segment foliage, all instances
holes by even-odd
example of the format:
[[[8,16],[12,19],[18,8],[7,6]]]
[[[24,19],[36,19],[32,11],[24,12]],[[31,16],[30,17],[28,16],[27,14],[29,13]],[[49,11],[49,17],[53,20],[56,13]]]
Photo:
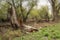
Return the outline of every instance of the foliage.
[[[49,17],[48,14],[48,7],[46,6],[42,6],[40,10],[39,11],[40,18],[44,19],[48,17]]]
[[[30,13],[30,17],[34,18],[35,16],[39,16],[38,13],[38,9],[32,9]]]
[[[34,32],[27,35],[16,38],[13,40],[60,40],[60,23],[54,25],[52,25],[39,29],[39,32]]]
[[[30,14],[30,12],[33,8],[33,7],[37,5],[38,0],[4,0],[4,2],[8,4],[5,5],[9,4],[9,6],[7,8],[12,5],[15,7],[16,11],[19,15],[20,16],[21,16],[23,20],[26,20],[27,19],[29,14]],[[25,4],[26,2],[26,5],[23,4]],[[8,10],[3,10],[6,11]],[[27,9],[28,7],[28,11]],[[2,0],[1,1],[2,3]],[[24,2],[25,3],[23,3],[23,2]],[[4,6],[3,5],[3,7],[4,7]]]
[[[7,15],[7,10],[9,6],[6,2],[3,6],[3,4],[1,4],[0,13],[0,18],[6,19]]]

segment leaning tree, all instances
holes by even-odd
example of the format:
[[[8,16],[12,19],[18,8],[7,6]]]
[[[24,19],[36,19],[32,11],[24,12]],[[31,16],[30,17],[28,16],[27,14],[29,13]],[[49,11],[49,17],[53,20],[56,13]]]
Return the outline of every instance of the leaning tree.
[[[33,31],[37,31],[37,29],[33,27],[29,26],[28,26],[23,23],[24,21],[23,22],[21,18],[20,20],[17,16],[17,13],[16,8],[17,8],[14,2],[14,0],[12,0],[12,3],[11,3],[7,1],[7,3],[11,6],[9,6],[8,10],[9,16],[8,14],[12,27],[16,29],[20,28],[23,32],[23,30],[32,32]],[[30,11],[32,10],[30,8],[27,14],[28,17]],[[20,8],[21,10],[21,14],[23,14],[23,12],[22,8]],[[20,2],[20,7],[22,7],[22,4]],[[23,0],[21,0],[21,1],[22,1]],[[31,6],[31,8],[32,8],[32,7]],[[22,18],[23,18],[23,17],[22,16]]]

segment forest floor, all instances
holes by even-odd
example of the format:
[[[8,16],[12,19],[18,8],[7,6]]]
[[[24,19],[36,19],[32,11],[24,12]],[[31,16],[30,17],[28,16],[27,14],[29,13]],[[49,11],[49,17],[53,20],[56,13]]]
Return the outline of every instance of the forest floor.
[[[41,26],[44,24],[45,26],[45,27],[39,29],[39,31],[37,32],[30,33],[26,35],[19,37],[13,39],[16,40],[60,40],[60,23],[50,23],[52,24],[48,23],[50,24],[46,23],[43,23],[42,25],[39,26]],[[48,26],[46,26],[46,25],[47,25]]]
[[[28,22],[25,24],[33,27],[40,28],[46,27],[52,25],[59,23],[60,23],[60,21],[58,22],[37,22],[39,23],[35,22]]]
[[[3,32],[5,30],[9,30],[3,35],[3,39],[9,40],[7,39],[9,38],[13,38],[10,40],[14,39],[12,40],[60,40],[60,23],[58,21],[57,23],[53,22],[48,22],[40,23],[32,22],[28,22],[30,23],[26,23],[26,25],[30,25],[30,26],[38,28],[39,31],[38,32],[34,32],[24,35],[23,36],[23,32],[22,34],[20,30],[16,30],[12,31],[9,27],[8,29],[3,28]],[[2,37],[0,37],[0,40],[1,40]],[[16,38],[14,37],[17,36]],[[2,34],[3,34],[3,33],[2,32]],[[1,35],[1,34],[0,33],[0,35]],[[19,36],[21,37],[18,37]]]

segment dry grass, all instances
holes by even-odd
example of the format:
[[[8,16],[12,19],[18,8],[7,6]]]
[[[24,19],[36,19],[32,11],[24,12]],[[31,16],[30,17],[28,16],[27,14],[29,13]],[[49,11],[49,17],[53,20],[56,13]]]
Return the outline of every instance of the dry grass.
[[[2,35],[2,39],[0,40],[13,40],[13,38],[18,37],[20,37],[22,34],[20,30],[16,30],[12,31],[13,30],[7,30],[7,32]]]

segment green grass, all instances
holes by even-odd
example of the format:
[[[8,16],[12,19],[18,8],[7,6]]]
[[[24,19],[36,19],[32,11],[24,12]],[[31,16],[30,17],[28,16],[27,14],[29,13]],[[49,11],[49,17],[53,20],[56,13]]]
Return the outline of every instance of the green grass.
[[[60,24],[55,24],[57,25],[53,25],[39,29],[39,31],[38,32],[34,32],[27,35],[15,38],[13,39],[16,40],[60,40]]]
[[[33,32],[33,33],[30,33],[23,36],[21,34],[18,34],[17,30],[16,32],[15,31],[10,33],[10,30],[8,34],[6,33],[7,35],[9,35],[10,37],[13,36],[13,34],[15,35],[16,34],[17,35],[18,34],[18,35],[21,35],[20,37],[13,38],[13,40],[60,40],[60,23],[58,23],[54,25],[51,25],[40,29],[40,28],[38,32]],[[0,36],[0,40],[1,40],[1,36]],[[19,32],[20,32],[20,31]],[[14,33],[15,32],[15,33]],[[9,33],[10,33],[10,34]],[[13,34],[12,33],[13,33]]]

